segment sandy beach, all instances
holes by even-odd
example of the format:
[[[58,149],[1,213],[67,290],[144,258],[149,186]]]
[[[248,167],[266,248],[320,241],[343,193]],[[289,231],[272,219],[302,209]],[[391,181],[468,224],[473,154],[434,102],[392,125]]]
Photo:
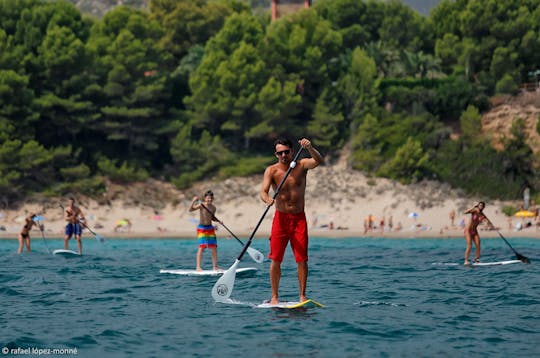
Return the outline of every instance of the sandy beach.
[[[503,202],[462,196],[447,185],[434,182],[423,182],[406,186],[387,179],[370,178],[339,163],[319,167],[309,173],[306,195],[306,213],[311,237],[397,237],[401,238],[424,237],[463,237],[463,226],[468,217],[462,213],[480,200],[486,201],[485,213],[505,237],[540,237],[540,231],[534,226],[519,231],[514,228],[519,221],[524,225],[531,219],[509,218],[502,213],[501,208],[505,205],[520,206],[520,202]],[[196,195],[200,196],[210,188],[215,194],[216,215],[236,236],[244,238],[249,237],[266,209],[259,197],[262,174],[251,177],[202,182],[187,190],[177,190],[170,185],[154,183],[150,186],[152,191],[145,192],[139,187],[116,187],[110,189],[103,200],[99,201],[76,197],[91,229],[105,237],[132,238],[194,238],[199,213],[188,211],[192,198]],[[0,238],[16,238],[29,212],[36,212],[44,216],[45,237],[62,237],[64,229],[63,212],[59,204],[67,205],[66,197],[29,202],[16,210],[0,210]],[[268,237],[275,208],[270,208],[254,237]],[[497,231],[487,231],[487,227],[481,227],[481,238],[499,237]],[[155,199],[145,202],[133,200],[134,193]],[[227,231],[218,224],[218,238],[230,237]],[[371,214],[373,229],[365,232],[364,225]],[[123,219],[128,219],[132,228],[125,226],[117,227]],[[31,236],[35,239],[40,238],[40,232],[35,228]],[[453,210],[456,214],[452,225],[450,214]],[[86,229],[83,237],[93,237]]]

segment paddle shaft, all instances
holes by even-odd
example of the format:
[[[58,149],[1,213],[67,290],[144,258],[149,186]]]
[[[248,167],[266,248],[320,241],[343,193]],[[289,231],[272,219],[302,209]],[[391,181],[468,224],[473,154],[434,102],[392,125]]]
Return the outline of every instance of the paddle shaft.
[[[200,203],[201,207],[202,207],[212,215],[212,219],[219,222],[229,233],[231,235],[238,241],[243,245],[245,244],[227,227],[224,223],[217,219],[217,218],[212,211],[201,202]]]
[[[299,150],[296,154],[289,166],[283,178],[276,189],[272,199],[275,200],[291,171],[296,165],[296,162],[299,156],[303,149],[301,146]],[[237,259],[239,261],[240,261],[250,245],[252,241],[254,236],[265,217],[271,205],[267,205],[265,210],[259,221],[255,227],[248,240],[244,246]]]
[[[530,260],[526,257],[520,254],[515,250],[501,233],[498,229],[497,232],[498,234],[503,240],[510,248],[514,253],[517,259],[518,259],[525,263],[530,263]],[[493,226],[490,220],[484,215],[484,216],[489,222],[492,226]]]
[[[518,259],[525,263],[530,263],[530,260],[526,257],[518,253],[510,244],[505,238],[499,231],[497,231],[499,235],[510,248],[514,253]]]
[[[38,227],[41,233],[42,238],[47,250],[49,254],[51,253],[46,241],[45,238],[43,230],[40,225],[41,224],[37,223],[36,224]]]
[[[498,231],[497,232],[499,235],[510,248],[517,256],[518,254],[515,250],[509,243],[503,235]]]

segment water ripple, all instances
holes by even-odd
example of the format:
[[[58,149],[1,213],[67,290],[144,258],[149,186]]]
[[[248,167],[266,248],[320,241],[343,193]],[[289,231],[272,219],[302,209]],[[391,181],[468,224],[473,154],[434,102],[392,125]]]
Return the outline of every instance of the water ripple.
[[[4,320],[0,330],[3,347],[76,347],[81,357],[111,356],[174,357],[244,356],[269,357],[428,357],[495,356],[540,357],[540,316],[540,264],[540,240],[524,239],[512,241],[524,255],[535,259],[531,265],[522,264],[474,268],[462,266],[463,240],[443,239],[414,239],[400,240],[376,238],[326,239],[311,239],[307,295],[324,304],[324,308],[304,310],[266,310],[253,307],[270,296],[269,263],[257,264],[247,260],[241,264],[260,268],[253,277],[236,277],[231,302],[215,303],[209,292],[218,278],[182,277],[159,274],[161,268],[193,268],[197,249],[196,240],[108,240],[105,246],[85,240],[85,256],[68,260],[41,252],[20,255],[12,254],[16,248],[10,240],[0,240],[0,252],[4,253],[0,274],[0,316]],[[282,267],[280,299],[298,300],[297,266],[291,253],[288,249]],[[220,266],[225,267],[233,263],[239,251],[239,244],[221,239],[219,250]],[[513,257],[504,243],[488,240],[483,248],[487,259],[507,259]],[[268,249],[268,240],[255,239],[253,245],[263,252]],[[51,247],[62,247],[62,240],[52,240]],[[211,264],[209,255],[204,255],[205,265]]]

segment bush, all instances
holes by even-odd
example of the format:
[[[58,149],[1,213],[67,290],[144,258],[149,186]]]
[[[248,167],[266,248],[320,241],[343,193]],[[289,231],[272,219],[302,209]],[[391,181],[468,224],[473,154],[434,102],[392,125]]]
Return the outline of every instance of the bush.
[[[116,161],[113,161],[106,158],[103,158],[98,161],[98,168],[101,173],[109,178],[111,181],[119,183],[127,183],[146,180],[149,176],[146,170],[137,168],[130,165],[124,161],[119,167],[116,165]]]
[[[511,216],[515,214],[518,210],[514,207],[513,206],[506,205],[504,205],[501,211],[507,216]]]
[[[508,74],[507,74],[503,76],[501,80],[500,80],[496,83],[495,90],[497,94],[511,94],[513,95],[518,93],[519,89],[518,85],[512,76]]]
[[[273,161],[273,157],[253,157],[249,158],[244,158],[237,161],[231,165],[225,166],[220,169],[217,175],[218,178],[223,179],[236,176],[246,176],[254,174],[260,174],[264,171],[265,167],[269,165]]]

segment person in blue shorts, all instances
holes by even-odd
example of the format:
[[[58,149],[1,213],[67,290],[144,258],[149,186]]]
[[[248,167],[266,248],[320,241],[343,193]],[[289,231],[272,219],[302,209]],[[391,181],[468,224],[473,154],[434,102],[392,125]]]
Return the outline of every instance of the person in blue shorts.
[[[75,199],[71,196],[68,201],[68,205],[64,211],[64,217],[67,223],[65,228],[65,232],[64,249],[69,250],[69,241],[73,236],[76,238],[78,246],[78,253],[82,256],[82,240],[81,242],[82,228],[81,223],[84,223],[85,219],[84,215],[79,207],[75,205]]]
[[[202,259],[203,251],[207,248],[211,249],[212,255],[213,270],[221,270],[218,265],[217,252],[217,241],[215,233],[215,228],[212,224],[212,221],[216,221],[221,223],[214,215],[217,209],[213,204],[214,196],[213,191],[209,190],[204,194],[204,198],[203,202],[200,201],[198,196],[195,196],[192,201],[191,205],[189,209],[190,212],[199,210],[200,214],[199,224],[197,228],[197,234],[199,247],[197,252],[196,267],[196,271],[202,271],[201,263]]]

